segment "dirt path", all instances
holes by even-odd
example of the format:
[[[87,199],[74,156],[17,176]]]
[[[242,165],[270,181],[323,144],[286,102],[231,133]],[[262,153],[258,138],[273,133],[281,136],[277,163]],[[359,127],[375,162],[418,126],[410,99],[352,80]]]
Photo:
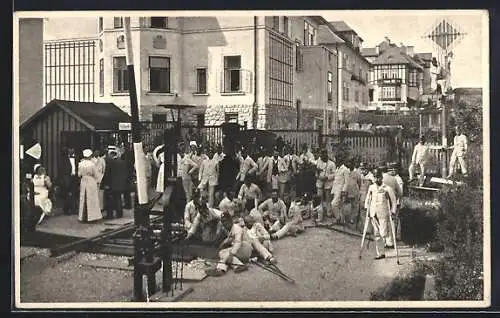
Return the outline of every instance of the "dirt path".
[[[294,286],[254,265],[246,272],[236,274],[231,271],[223,277],[208,277],[201,282],[193,284],[194,291],[182,300],[187,301],[318,301],[369,300],[370,292],[391,280],[401,268],[391,256],[391,252],[388,259],[376,262],[372,259],[374,255],[373,242],[362,259],[358,260],[359,248],[359,239],[327,229],[312,228],[295,238],[287,237],[275,243],[275,254],[279,261],[279,267],[297,282]],[[132,294],[132,271],[89,268],[81,265],[97,257],[89,254],[79,254],[68,260],[58,261],[43,253],[38,253],[23,260],[21,267],[21,298],[23,302],[129,302]],[[409,262],[409,257],[403,257],[402,262]]]

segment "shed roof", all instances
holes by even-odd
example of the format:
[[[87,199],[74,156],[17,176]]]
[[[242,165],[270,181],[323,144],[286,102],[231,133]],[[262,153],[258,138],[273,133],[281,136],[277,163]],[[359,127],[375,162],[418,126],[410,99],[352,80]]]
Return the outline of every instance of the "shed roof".
[[[96,131],[110,131],[117,130],[119,122],[131,122],[132,117],[112,103],[106,103],[86,102],[62,100],[54,99],[20,125],[21,130],[22,129],[41,117],[48,111],[54,108],[58,108],[67,113],[74,118],[90,129]]]

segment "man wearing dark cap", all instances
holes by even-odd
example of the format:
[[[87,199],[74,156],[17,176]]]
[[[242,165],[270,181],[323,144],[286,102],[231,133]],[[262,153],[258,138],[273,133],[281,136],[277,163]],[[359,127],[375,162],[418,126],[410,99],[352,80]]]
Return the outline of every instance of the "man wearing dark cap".
[[[382,240],[385,246],[388,246],[387,242],[392,236],[392,232],[389,213],[395,216],[396,210],[396,198],[394,192],[391,187],[388,186],[383,183],[383,176],[381,171],[377,170],[374,175],[375,179],[375,184],[370,185],[365,202],[365,207],[368,211],[368,216],[370,219],[373,226],[375,238],[376,256],[376,260],[385,258],[385,252],[380,252],[379,242]]]

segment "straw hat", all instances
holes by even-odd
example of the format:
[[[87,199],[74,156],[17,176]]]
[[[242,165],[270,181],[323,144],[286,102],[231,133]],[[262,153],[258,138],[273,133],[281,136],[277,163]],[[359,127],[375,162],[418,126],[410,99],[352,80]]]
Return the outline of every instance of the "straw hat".
[[[92,156],[93,153],[92,150],[88,149],[84,149],[86,150],[83,150],[83,156],[84,158],[88,158]]]
[[[197,145],[196,141],[190,141],[189,146],[193,146],[197,147]]]

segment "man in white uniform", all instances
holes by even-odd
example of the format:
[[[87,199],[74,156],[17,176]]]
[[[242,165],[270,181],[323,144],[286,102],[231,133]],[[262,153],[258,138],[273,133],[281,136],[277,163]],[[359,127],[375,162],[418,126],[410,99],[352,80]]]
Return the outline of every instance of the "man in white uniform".
[[[380,253],[379,241],[380,243],[381,239],[385,246],[385,243],[392,235],[389,213],[396,214],[396,198],[392,189],[392,188],[384,184],[382,180],[383,178],[381,170],[377,170],[375,174],[375,184],[370,185],[365,202],[365,208],[369,210],[369,216],[373,226],[375,238],[376,255],[375,259],[377,260],[385,258],[385,252]]]
[[[425,136],[421,135],[419,143],[415,147],[413,153],[411,163],[409,167],[409,180],[412,181],[415,177],[415,167],[418,165],[420,169],[420,179],[422,182],[426,171],[426,166],[428,162],[429,156],[429,147],[425,144],[426,140],[425,141]]]
[[[467,169],[465,159],[467,152],[467,138],[462,132],[459,126],[456,126],[455,129],[456,134],[454,138],[454,143],[452,147],[449,148],[453,150],[450,160],[450,165],[448,178],[451,178],[455,173],[455,165],[458,159],[462,175],[465,176],[467,175]]]

